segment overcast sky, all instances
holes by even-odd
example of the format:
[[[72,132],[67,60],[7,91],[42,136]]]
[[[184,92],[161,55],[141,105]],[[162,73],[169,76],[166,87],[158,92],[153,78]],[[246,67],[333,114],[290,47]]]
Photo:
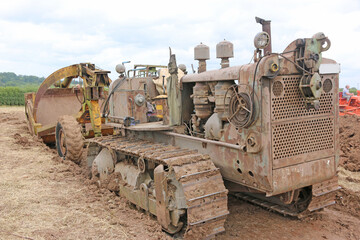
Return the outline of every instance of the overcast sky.
[[[93,1],[89,0],[83,1],[72,0],[50,1],[11,0],[0,2],[0,72],[12,72],[25,75],[47,76],[58,69],[73,64],[83,62],[92,62],[104,69],[112,71],[111,78],[115,79],[118,75],[114,69],[116,64],[129,60],[131,64],[167,64],[169,57],[168,46],[172,48],[177,57],[177,63],[184,63],[190,70],[192,62],[197,68],[197,63],[193,59],[193,47],[202,42],[210,47],[211,60],[208,61],[208,69],[220,68],[219,59],[215,59],[215,48],[217,43],[225,39],[234,43],[234,58],[230,60],[230,65],[239,65],[248,63],[253,55],[253,39],[257,32],[261,32],[261,25],[256,23],[254,17],[257,16],[272,21],[272,40],[274,52],[282,52],[290,42],[298,38],[310,37],[317,32],[324,32],[331,41],[331,48],[322,56],[334,59],[341,64],[340,87],[346,84],[360,88],[360,61],[355,59],[360,56],[359,40],[360,36],[360,1],[356,0],[327,1],[305,0],[298,1],[282,0],[228,1],[224,0],[190,1],[158,1],[154,0],[142,1]]]

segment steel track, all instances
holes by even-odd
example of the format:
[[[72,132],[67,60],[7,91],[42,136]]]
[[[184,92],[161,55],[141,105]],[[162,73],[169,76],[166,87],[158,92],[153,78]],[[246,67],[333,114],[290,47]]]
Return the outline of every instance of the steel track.
[[[224,226],[227,214],[229,214],[227,204],[227,190],[224,185],[222,177],[218,168],[216,168],[208,155],[200,154],[195,150],[182,149],[169,145],[154,143],[147,141],[116,136],[109,136],[87,140],[96,144],[132,157],[141,157],[146,160],[157,164],[161,164],[173,170],[178,181],[182,186],[186,200],[187,209],[186,210],[186,218],[184,239],[207,239],[211,238],[216,234],[225,231]]]

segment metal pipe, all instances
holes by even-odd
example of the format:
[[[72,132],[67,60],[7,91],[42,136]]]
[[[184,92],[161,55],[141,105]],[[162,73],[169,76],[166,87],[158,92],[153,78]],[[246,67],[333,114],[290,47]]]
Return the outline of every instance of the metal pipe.
[[[166,94],[165,87],[165,75],[163,75],[162,78],[162,82],[163,94],[165,95]]]
[[[69,87],[69,86],[71,83],[73,79],[74,78],[77,76],[72,76],[68,77],[64,78],[64,79],[61,83],[61,88],[65,88]]]
[[[223,69],[207,71],[202,73],[196,74],[185,75],[181,80],[183,83],[190,82],[200,82],[205,81],[203,82],[216,81],[239,80],[240,76],[240,72],[241,68],[245,65],[240,65],[242,66],[236,66],[224,68]]]
[[[214,144],[220,146],[226,147],[238,150],[241,150],[241,147],[238,145],[228,143],[217,141],[205,139],[200,139],[196,137],[188,136],[189,135],[180,134],[172,132],[164,132],[165,136],[166,135],[177,137],[184,138],[196,141],[200,141],[204,143]]]

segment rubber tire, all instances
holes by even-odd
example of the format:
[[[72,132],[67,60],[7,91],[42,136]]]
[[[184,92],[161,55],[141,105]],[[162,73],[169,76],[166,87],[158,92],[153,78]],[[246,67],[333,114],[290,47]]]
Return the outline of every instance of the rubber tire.
[[[56,146],[59,156],[72,161],[78,164],[81,162],[81,158],[84,150],[83,145],[84,147],[84,140],[83,136],[81,132],[81,128],[80,124],[76,121],[75,117],[66,115],[60,117],[57,122],[55,135],[56,139]],[[61,148],[61,130],[63,133],[65,144],[65,154]]]

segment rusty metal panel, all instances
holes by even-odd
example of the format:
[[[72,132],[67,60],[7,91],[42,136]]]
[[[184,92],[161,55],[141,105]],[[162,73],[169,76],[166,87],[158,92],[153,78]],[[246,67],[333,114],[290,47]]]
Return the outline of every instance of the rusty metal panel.
[[[312,159],[316,159],[318,155],[325,156],[334,155],[334,119],[330,117],[326,117],[324,118],[314,118],[305,120],[289,122],[274,124],[272,128],[272,151],[274,164],[274,168],[282,167],[286,165],[294,164]]]
[[[114,100],[114,109],[113,113],[115,117],[133,117],[135,120],[139,120],[140,123],[144,123],[147,122],[147,109],[146,104],[145,102],[142,106],[138,106],[135,102],[135,95],[140,94],[144,95],[144,91],[142,90],[125,90],[121,89],[121,90],[116,91],[113,96]]]
[[[37,113],[37,123],[41,123],[43,126],[48,125],[55,125],[59,117],[63,115],[74,115],[78,113],[81,108],[81,104],[77,98],[75,93],[70,89],[48,89],[42,97],[39,102]]]
[[[305,101],[301,94],[299,87],[300,76],[294,75],[277,76],[272,82],[270,91],[271,97],[271,134],[273,169],[277,169],[306,162],[312,161],[319,158],[331,157],[337,159],[338,153],[336,151],[337,142],[336,137],[338,117],[336,113],[337,109],[337,102],[338,80],[335,75],[331,76],[322,75],[323,92],[320,98],[320,107],[318,110],[312,109],[307,110],[305,107]],[[336,159],[333,166],[338,164]]]
[[[113,97],[113,103],[114,101],[113,108],[113,115],[117,117],[132,116],[131,111],[129,111],[128,104],[128,94],[126,90],[120,90],[122,91],[118,91],[114,92]]]
[[[287,76],[280,76],[274,79],[271,90],[271,106],[272,110],[271,115],[272,121],[282,121],[296,119],[302,117],[329,115],[329,114],[334,115],[334,104],[335,106],[334,88],[327,92],[323,92],[320,98],[320,108],[317,110],[313,109],[307,110],[305,107],[305,100],[301,93],[299,88],[299,84],[301,76],[299,75],[289,75]],[[332,78],[331,82],[332,86],[336,86],[334,81]],[[323,85],[325,80],[323,79]]]
[[[164,167],[163,165],[159,165],[159,166],[155,168],[154,173],[155,190],[156,198],[156,214],[158,222],[164,227],[166,228],[169,226],[170,222],[170,216],[169,211],[167,208],[166,193],[162,191],[164,190],[162,189],[167,189],[167,183],[165,175]]]
[[[199,153],[208,154],[214,163],[220,170],[223,178],[246,186],[264,191],[271,191],[272,186],[270,179],[272,169],[269,167],[267,158],[262,158],[260,154],[251,155],[240,151],[240,146],[233,144],[205,139],[198,138],[180,134],[168,132],[161,133],[159,132],[138,133],[141,134],[145,134],[140,137],[157,142],[161,142],[184,148],[198,150]]]
[[[76,64],[58,70],[45,79],[40,86],[37,92],[34,103],[34,110],[33,108],[34,113],[34,117],[35,121],[39,122],[37,115],[38,115],[37,111],[39,107],[40,101],[43,96],[52,85],[57,81],[64,78],[69,77],[75,77],[79,75],[79,66],[80,65]]]
[[[181,78],[181,82],[185,83],[192,82],[204,82],[217,81],[234,80],[238,80],[240,75],[240,70],[243,66],[232,66],[234,67],[223,68],[225,69],[207,71],[202,73],[196,74],[185,75],[185,76]]]
[[[334,102],[335,100],[334,109],[335,132],[335,138],[334,136],[335,144],[335,167],[336,169],[339,163],[340,153],[340,145],[339,126],[339,94],[336,94],[339,92],[339,74],[335,74],[331,75],[322,75],[326,82],[326,79],[332,79],[333,81],[333,92],[336,93],[334,96]]]
[[[288,191],[304,187],[327,180],[333,177],[336,173],[336,169],[334,164],[335,158],[333,155],[333,157],[325,158],[295,165],[273,170],[273,185],[274,189],[271,195],[274,195]]]

